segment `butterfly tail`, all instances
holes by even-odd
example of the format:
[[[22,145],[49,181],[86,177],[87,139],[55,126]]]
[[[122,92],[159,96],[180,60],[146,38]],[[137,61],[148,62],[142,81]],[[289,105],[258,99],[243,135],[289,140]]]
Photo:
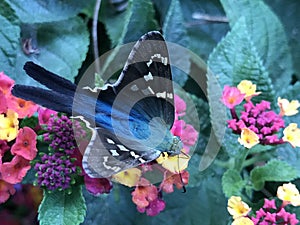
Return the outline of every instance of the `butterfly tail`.
[[[28,75],[40,83],[46,86],[49,90],[41,88],[23,85],[14,85],[12,90],[12,94],[23,99],[32,101],[38,104],[56,111],[63,112],[70,114],[72,113],[72,107],[74,96],[76,89],[76,85],[68,80],[57,75],[32,62],[28,62],[24,65],[24,69]]]
[[[26,62],[23,68],[27,74],[35,80],[52,90],[54,91],[62,94],[73,95],[76,90],[76,85],[70,81],[49,71],[42,67],[32,62]]]
[[[41,105],[47,108],[60,112],[62,112],[70,114],[72,113],[72,106],[73,98],[68,95],[64,95],[64,94],[36,87],[21,85],[14,85],[14,86],[12,90],[12,94],[17,97],[27,100],[32,101],[37,104]]]

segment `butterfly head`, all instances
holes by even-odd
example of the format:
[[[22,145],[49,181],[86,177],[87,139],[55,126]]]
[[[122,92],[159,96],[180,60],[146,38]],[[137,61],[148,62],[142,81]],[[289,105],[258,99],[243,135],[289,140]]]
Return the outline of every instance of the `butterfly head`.
[[[173,141],[170,149],[168,149],[167,153],[171,156],[177,155],[180,154],[183,147],[183,144],[179,137],[175,136],[173,136]]]

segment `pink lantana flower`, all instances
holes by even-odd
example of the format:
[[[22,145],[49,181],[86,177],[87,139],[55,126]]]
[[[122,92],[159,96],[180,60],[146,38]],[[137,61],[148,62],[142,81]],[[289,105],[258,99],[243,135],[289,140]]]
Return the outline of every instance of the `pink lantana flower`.
[[[158,198],[150,202],[149,203],[148,207],[144,208],[137,207],[137,210],[141,213],[147,212],[145,213],[149,216],[156,216],[160,211],[164,210],[164,209],[166,205],[165,201],[164,201],[161,199]]]
[[[223,91],[222,97],[221,99],[224,105],[230,109],[234,108],[237,104],[238,105],[244,100],[245,94],[242,94],[238,88],[234,87],[232,87],[225,85]]]
[[[132,193],[132,200],[137,206],[137,210],[142,213],[147,212],[145,213],[149,216],[154,216],[161,212],[160,211],[164,210],[165,206],[165,202],[159,197],[159,193],[156,187],[150,183],[147,179],[143,178],[141,178],[136,188]]]
[[[1,90],[4,95],[10,94],[12,88],[14,84],[14,80],[13,80],[2,72],[0,72],[0,92]]]
[[[34,104],[33,102],[24,100],[25,99],[18,98],[14,96],[11,95],[7,100],[7,107],[11,109],[18,113],[18,117],[21,118],[29,117],[33,115],[37,110],[38,109],[38,105]]]
[[[11,161],[12,162],[6,162],[2,164],[0,174],[1,172],[1,179],[11,184],[13,184],[20,183],[25,176],[27,172],[30,168],[30,164],[29,161],[20,156],[16,155]]]
[[[198,133],[194,128],[192,125],[188,124],[183,120],[180,118],[185,115],[186,108],[186,104],[183,99],[182,100],[179,96],[175,95],[175,120],[173,125],[171,129],[171,133],[176,136],[180,137],[180,138],[184,145],[183,147],[186,153],[188,153],[191,146],[193,146],[196,142],[198,138]]]
[[[165,178],[163,181],[160,185],[160,187],[163,191],[167,193],[171,193],[174,192],[174,186],[178,187],[176,188],[178,189],[182,189],[183,185],[187,185],[188,183],[189,177],[189,173],[186,171],[182,171],[181,173],[181,177],[179,174],[173,174],[167,173],[165,174]]]
[[[11,149],[11,153],[14,155],[18,155],[28,160],[33,160],[35,157],[38,151],[36,147],[37,142],[36,139],[37,135],[36,134],[32,129],[28,127],[23,127],[25,128],[20,129],[17,136],[16,141],[13,145]]]
[[[181,117],[185,115],[186,108],[186,104],[184,100],[182,99],[177,95],[174,96],[175,110],[175,116],[176,118]]]
[[[40,125],[43,125],[48,124],[50,118],[57,115],[57,112],[53,110],[41,107],[39,107],[37,111],[38,111],[38,120]]]

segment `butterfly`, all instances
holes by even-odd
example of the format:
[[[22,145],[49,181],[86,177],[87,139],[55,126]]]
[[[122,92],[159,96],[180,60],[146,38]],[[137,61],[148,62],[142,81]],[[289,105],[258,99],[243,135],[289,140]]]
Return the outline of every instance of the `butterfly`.
[[[142,36],[133,47],[126,63],[117,81],[112,84],[107,84],[98,89],[92,89],[88,87],[80,87],[68,80],[55,74],[32,62],[27,62],[24,66],[25,73],[49,89],[30,86],[20,85],[14,85],[12,92],[15,96],[31,101],[56,111],[62,112],[82,118],[92,130],[92,137],[83,157],[83,168],[90,177],[109,177],[121,171],[155,160],[165,151],[170,156],[179,155],[183,146],[179,137],[173,135],[170,131],[173,124],[175,115],[174,102],[174,94],[171,69],[169,62],[170,60],[166,43],[162,35],[156,31],[151,31]]]

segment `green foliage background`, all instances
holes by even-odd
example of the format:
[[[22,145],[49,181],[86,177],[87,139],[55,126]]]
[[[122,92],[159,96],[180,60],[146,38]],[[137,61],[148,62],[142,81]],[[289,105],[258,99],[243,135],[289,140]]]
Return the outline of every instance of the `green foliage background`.
[[[221,86],[238,84],[243,79],[252,80],[263,93],[257,100],[265,99],[272,102],[274,107],[278,96],[300,100],[300,63],[300,26],[299,19],[300,2],[296,0],[220,0],[181,0],[143,0],[139,1],[129,0],[125,11],[117,12],[115,7],[107,0],[103,0],[101,5],[98,24],[99,50],[103,53],[118,45],[138,40],[141,35],[152,30],[160,30],[167,41],[181,45],[191,50],[205,61]],[[185,75],[179,71],[174,71],[174,80],[189,92],[197,107],[200,123],[199,140],[194,154],[189,165],[190,181],[185,194],[177,191],[164,197],[168,207],[157,216],[153,218],[137,212],[131,200],[130,189],[115,184],[112,194],[93,197],[80,188],[73,190],[71,195],[61,192],[46,194],[39,210],[40,224],[112,224],[116,225],[143,224],[178,224],[224,225],[230,223],[230,218],[226,210],[227,198],[233,195],[243,195],[249,204],[258,202],[261,196],[259,191],[266,187],[274,196],[278,183],[269,183],[289,181],[299,178],[300,172],[300,150],[286,145],[270,148],[259,146],[250,150],[252,154],[259,154],[263,158],[269,162],[261,167],[251,168],[236,164],[242,157],[243,150],[237,142],[237,137],[227,131],[224,138],[217,136],[217,140],[222,143],[222,147],[214,164],[204,171],[199,172],[199,165],[212,128],[218,133],[225,125],[225,118],[218,118],[219,110],[224,110],[219,101],[220,93],[216,93],[216,81],[210,76],[205,77],[206,71],[198,75],[207,82],[207,90],[202,90]],[[73,81],[78,80],[84,71],[93,61],[93,47],[91,35],[91,22],[96,1],[58,0],[49,1],[31,0],[0,0],[0,69],[20,84],[36,84],[24,72],[22,68],[25,62],[31,60],[37,62],[49,70],[59,74]],[[227,23],[195,19],[195,13],[228,19]],[[22,45],[23,41],[30,39],[33,50],[38,49],[39,53],[25,54]],[[192,73],[197,66],[191,58],[187,58],[186,68]],[[300,115],[289,118],[286,122],[300,122]],[[103,66],[109,67],[110,62]],[[298,179],[293,182],[299,184]]]

